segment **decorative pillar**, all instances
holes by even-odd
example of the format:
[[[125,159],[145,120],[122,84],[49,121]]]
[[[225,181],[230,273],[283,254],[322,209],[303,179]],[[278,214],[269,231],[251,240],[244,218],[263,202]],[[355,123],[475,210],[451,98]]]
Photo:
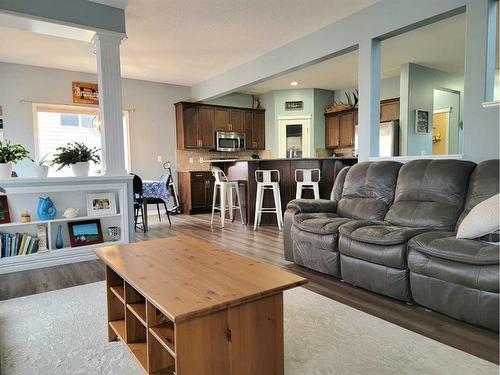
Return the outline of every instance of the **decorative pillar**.
[[[121,75],[120,62],[120,46],[122,37],[108,34],[97,33],[92,40],[96,48],[97,64],[97,70],[99,93],[100,129],[102,142],[103,168],[104,175],[126,175],[125,164],[122,103]]]
[[[358,147],[359,161],[366,161],[370,157],[375,156],[379,156],[380,90],[380,41],[377,39],[371,39],[360,42],[359,47],[358,79],[359,95],[358,122]]]

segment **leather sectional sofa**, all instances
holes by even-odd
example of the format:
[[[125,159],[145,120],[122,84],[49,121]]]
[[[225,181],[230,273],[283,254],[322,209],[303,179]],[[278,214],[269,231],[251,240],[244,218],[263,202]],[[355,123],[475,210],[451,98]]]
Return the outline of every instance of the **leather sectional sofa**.
[[[465,321],[498,331],[499,305],[499,246],[478,240],[457,239],[455,232],[462,220],[475,205],[499,192],[499,160],[491,160],[476,164],[470,161],[452,160],[416,160],[403,164],[394,161],[364,162],[343,169],[337,177],[329,200],[292,200],[285,211],[284,229],[285,259],[320,272],[341,278],[354,285],[407,302],[414,301],[428,308]]]

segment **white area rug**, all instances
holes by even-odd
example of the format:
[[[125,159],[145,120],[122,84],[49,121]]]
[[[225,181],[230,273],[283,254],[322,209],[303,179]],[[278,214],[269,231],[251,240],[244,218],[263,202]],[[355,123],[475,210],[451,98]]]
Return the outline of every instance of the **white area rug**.
[[[303,375],[320,374],[498,374],[498,366],[442,344],[302,288],[297,288],[285,293],[285,362],[286,374]],[[125,347],[119,342],[107,343],[105,296],[105,287],[103,282],[91,284],[0,302],[0,371],[2,375],[67,374],[95,375],[100,374],[143,374]]]

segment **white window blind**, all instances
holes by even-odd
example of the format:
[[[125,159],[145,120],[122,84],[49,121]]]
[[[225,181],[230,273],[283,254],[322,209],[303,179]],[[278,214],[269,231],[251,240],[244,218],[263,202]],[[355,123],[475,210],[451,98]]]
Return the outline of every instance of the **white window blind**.
[[[68,143],[79,142],[83,143],[91,148],[95,147],[102,150],[100,129],[99,131],[98,109],[86,107],[55,105],[35,105],[35,111],[37,142],[37,150],[36,155],[39,160],[47,154],[50,161],[58,147],[67,145]],[[125,159],[126,170],[129,170],[128,116],[128,112],[124,111],[123,119],[124,135]],[[57,171],[58,166],[50,166],[49,171],[49,176],[73,176],[70,166]],[[101,164],[90,164],[89,175],[97,175],[101,174],[102,168],[102,151],[98,151],[101,157]]]

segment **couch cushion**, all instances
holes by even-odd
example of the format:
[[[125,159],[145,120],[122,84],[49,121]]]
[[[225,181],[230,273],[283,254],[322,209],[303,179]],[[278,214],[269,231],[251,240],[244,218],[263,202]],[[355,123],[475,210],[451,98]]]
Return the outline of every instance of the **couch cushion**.
[[[474,207],[483,201],[499,193],[499,181],[500,159],[494,159],[492,160],[487,160],[480,163],[476,166],[470,178],[464,209],[457,223],[456,229],[458,228],[461,222],[470,211]]]
[[[452,261],[457,262],[475,265],[495,265],[499,264],[499,260],[500,246],[476,240],[462,239],[457,239],[454,232],[447,232],[439,231],[437,232],[428,232],[417,236],[409,241],[409,247],[415,250],[428,255]]]
[[[394,161],[381,161],[379,162],[364,162],[356,164],[350,168],[347,172],[343,186],[342,195],[338,203],[337,212],[340,216],[355,219],[359,219],[382,220],[394,198],[394,194],[398,173],[402,164]]]
[[[291,229],[293,260],[295,263],[317,271],[335,276],[340,278],[340,255],[338,252],[338,233],[325,235],[316,234],[304,231],[293,225]]]
[[[475,239],[495,232],[499,230],[500,222],[499,224],[500,210],[500,194],[495,194],[495,195],[481,202],[471,209],[458,227],[456,237],[464,239]]]
[[[410,239],[415,236],[428,230],[424,228],[414,228],[395,226],[385,223],[365,221],[361,222],[349,223],[342,226],[341,234],[349,237],[354,240],[362,242],[383,245],[393,245],[406,243]]]
[[[334,234],[338,233],[339,226],[352,220],[340,217],[336,214],[332,213],[301,213],[294,216],[294,226],[304,231],[321,235]]]
[[[394,202],[384,220],[394,225],[409,227],[425,227],[440,230],[453,230],[459,216],[463,209],[466,194],[470,175],[476,165],[472,162],[460,160],[427,160],[415,160],[407,163],[400,169],[399,173]]]
[[[483,265],[463,263],[430,255],[419,251],[412,247],[408,247],[408,267],[411,273],[426,276],[433,279],[440,280],[470,288],[476,289],[482,291],[497,293],[499,292],[499,279],[498,264],[491,264]]]

